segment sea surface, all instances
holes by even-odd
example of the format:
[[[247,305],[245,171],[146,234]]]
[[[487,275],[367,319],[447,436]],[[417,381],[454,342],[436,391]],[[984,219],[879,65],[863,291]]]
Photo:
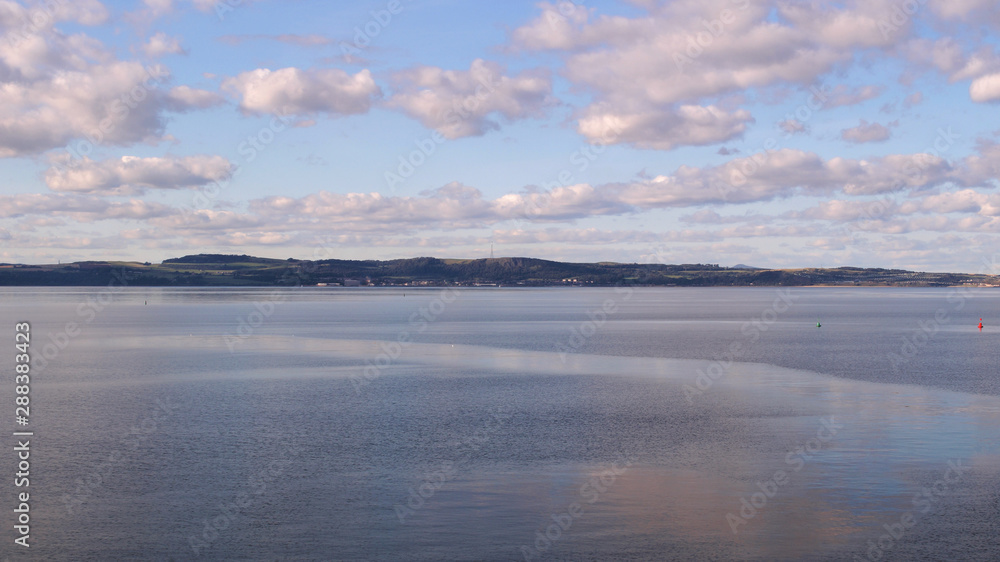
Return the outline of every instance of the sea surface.
[[[578,288],[385,289],[381,288],[202,289],[198,288],[0,288],[0,333],[9,344],[0,349],[0,418],[10,431],[0,463],[3,560],[1000,560],[1000,291],[987,289],[817,288]],[[30,322],[32,364],[28,426],[15,424],[14,335],[17,322]],[[15,487],[17,431],[30,431],[30,486]],[[17,493],[30,491],[30,549],[15,544]]]

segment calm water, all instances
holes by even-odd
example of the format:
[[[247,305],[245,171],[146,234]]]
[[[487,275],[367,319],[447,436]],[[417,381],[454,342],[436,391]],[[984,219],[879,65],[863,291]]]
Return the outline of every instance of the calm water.
[[[461,291],[350,289],[127,289],[66,289],[0,289],[3,329],[13,341],[15,321],[32,325],[30,550],[14,545],[15,461],[13,436],[2,461],[6,537],[1,553],[12,560],[526,560],[1000,560],[1000,291],[940,289],[490,289]],[[12,376],[0,390],[10,430],[15,432]],[[14,365],[13,345],[0,351],[0,363],[8,374]]]

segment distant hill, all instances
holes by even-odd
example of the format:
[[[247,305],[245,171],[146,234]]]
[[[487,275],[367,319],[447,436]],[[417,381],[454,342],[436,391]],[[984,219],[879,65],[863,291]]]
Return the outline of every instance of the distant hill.
[[[260,258],[247,255],[197,254],[199,255],[190,255],[179,258],[168,259],[163,261],[163,264],[205,264],[207,263],[222,264],[259,263],[264,264],[269,263],[282,262],[282,260],[267,258]]]
[[[907,286],[1000,285],[997,276],[951,273],[924,273],[893,269],[844,267],[832,269],[763,269],[742,265],[726,268],[713,264],[682,264],[570,263],[522,257],[480,259],[443,259],[428,257],[391,260],[311,260],[261,258],[247,255],[199,254],[165,260],[160,264],[129,262],[92,261],[53,265],[0,265],[0,286],[97,286],[117,283],[135,286],[283,286],[344,284],[346,280],[358,280],[364,285],[391,286],[464,286],[487,285],[522,286],[611,286],[623,284],[661,286],[798,286],[821,285],[856,286]]]

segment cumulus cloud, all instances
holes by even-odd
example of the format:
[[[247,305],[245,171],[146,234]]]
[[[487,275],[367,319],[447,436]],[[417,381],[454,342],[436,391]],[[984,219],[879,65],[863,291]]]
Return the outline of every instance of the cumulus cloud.
[[[538,229],[493,230],[490,240],[499,244],[549,244],[553,243],[566,244],[600,245],[617,244],[653,244],[670,240],[676,241],[677,237],[654,232],[629,230],[623,231],[615,231],[593,228],[548,228]],[[704,237],[697,241],[705,241]]]
[[[826,160],[814,153],[791,149],[783,149],[733,160],[722,165],[700,168],[682,166],[673,174],[622,184],[605,186],[603,190],[615,193],[614,200],[640,208],[683,207],[710,204],[733,204],[766,201],[797,195],[823,195],[838,192],[854,195],[866,195],[937,186],[950,182],[962,185],[979,180],[979,175],[970,166],[954,167],[939,157],[927,154],[892,155],[870,160],[854,160],[837,157]]]
[[[0,196],[0,218],[13,218],[31,216],[51,217],[56,216],[71,218],[79,222],[90,222],[119,219],[146,220],[166,216],[177,212],[166,205],[134,199],[113,202],[99,196],[72,194],[21,194],[14,196]]]
[[[934,69],[946,76],[951,83],[967,80],[973,81],[970,87],[970,98],[978,103],[992,101],[991,77],[1000,75],[1000,57],[992,46],[982,46],[968,54],[965,47],[955,37],[945,36],[933,40],[924,38],[912,39],[901,47],[901,52],[912,66]]]
[[[971,23],[977,23],[988,22],[995,26],[1000,24],[1000,11],[993,0],[949,0],[951,1],[928,3],[932,10],[943,19]]]
[[[142,46],[142,50],[149,58],[157,58],[169,54],[187,54],[181,45],[179,37],[171,37],[162,32],[158,32],[149,38],[149,40]]]
[[[735,2],[728,0],[678,0],[666,2],[632,1],[647,12],[633,17],[598,15],[595,10],[569,2],[539,3],[539,16],[511,33],[511,46],[521,50],[555,50],[568,52],[565,75],[576,85],[596,92],[595,104],[580,112],[579,131],[590,139],[594,115],[614,115],[634,122],[621,141],[638,146],[665,149],[686,145],[709,144],[741,135],[753,118],[743,110],[728,110],[725,116],[707,100],[756,88],[789,85],[808,86],[839,66],[850,63],[859,49],[886,49],[909,37],[910,24],[903,25],[898,37],[885,37],[877,25],[892,14],[893,5],[889,0],[851,1],[843,3]],[[882,95],[880,86],[838,87],[831,92],[824,106],[831,108],[857,104]]]
[[[240,100],[239,107],[246,114],[309,115],[324,114],[334,116],[361,114],[369,111],[374,100],[381,95],[381,90],[376,84],[370,72],[366,69],[352,75],[340,69],[302,69],[290,67],[276,70],[260,69],[243,73],[223,81],[223,89],[237,96]]]
[[[607,199],[595,187],[585,184],[558,187],[546,192],[531,190],[507,194],[493,200],[487,200],[479,190],[453,182],[438,189],[422,193],[419,197],[391,197],[376,193],[357,193],[341,194],[326,192],[315,193],[301,198],[271,197],[253,201],[249,209],[257,216],[273,219],[289,216],[299,217],[303,221],[322,220],[324,224],[342,224],[365,230],[435,227],[452,229],[487,225],[507,220],[554,221],[570,220],[604,214],[619,214],[631,208],[626,205]]]
[[[979,155],[951,164],[929,154],[891,155],[872,160],[824,159],[813,153],[788,149],[733,160],[719,166],[678,168],[673,174],[618,184],[560,186],[545,192],[531,187],[490,199],[475,188],[455,182],[414,196],[387,196],[377,193],[335,193],[324,191],[299,197],[275,196],[252,200],[245,212],[207,209],[185,212],[135,201],[110,203],[101,197],[54,194],[11,201],[7,215],[68,216],[84,222],[112,218],[145,220],[156,232],[156,240],[175,239],[208,247],[224,243],[238,246],[307,244],[319,232],[365,240],[367,245],[398,245],[400,235],[417,236],[406,245],[425,247],[438,243],[448,248],[448,239],[428,239],[428,231],[449,232],[512,223],[515,227],[494,231],[492,238],[507,244],[650,244],[658,242],[691,243],[731,239],[824,237],[833,246],[846,243],[836,231],[807,221],[854,223],[856,231],[899,235],[911,232],[994,232],[1000,225],[1000,200],[996,194],[970,189],[932,194],[936,186],[966,184],[983,177],[983,160],[991,160],[995,145],[981,144]],[[713,209],[702,209],[681,219],[703,227],[657,234],[635,231],[608,231],[568,225],[595,216],[621,216],[664,207],[697,207],[721,203],[738,204],[794,196],[843,196],[802,211],[792,211],[773,218],[761,215],[723,216]],[[94,163],[95,171],[80,184],[103,189],[126,182],[116,163]],[[865,201],[865,196],[908,190],[921,196],[894,201]],[[176,185],[177,173],[161,173],[158,185]],[[152,231],[135,231],[130,238],[152,240]],[[547,223],[559,223],[564,226],[537,229]]]
[[[532,21],[512,32],[512,41],[515,47],[530,50],[569,50],[592,43],[596,38],[593,28],[582,28],[590,18],[592,9],[566,1],[560,1],[556,3],[543,2],[538,5],[541,13]],[[583,35],[588,29],[590,37]]]
[[[889,45],[876,28],[882,12],[866,3],[852,3],[846,8],[805,6],[789,3],[684,0],[644,5],[650,13],[632,18],[612,17],[584,18],[584,14],[561,20],[546,15],[553,12],[552,5],[542,5],[542,15],[531,24],[513,32],[513,40],[525,48],[585,49],[571,55],[567,62],[567,75],[575,82],[592,87],[609,97],[663,104],[682,103],[754,87],[785,83],[807,84],[854,55],[851,49]],[[550,20],[557,22],[559,40],[545,39],[553,30]],[[775,7],[786,23],[776,23],[772,17]],[[862,94],[877,94],[877,87]]]
[[[972,101],[980,103],[995,102],[1000,100],[1000,73],[996,73],[983,76],[973,81],[970,87],[970,97]]]
[[[164,107],[163,93],[156,89],[170,74],[162,67],[146,68],[136,62],[113,62],[108,64],[90,66],[83,70],[65,70],[37,80],[6,82],[0,90],[0,157],[9,157],[40,152],[67,144],[71,139],[88,138],[97,144],[128,145],[161,135],[164,125],[162,114]]]
[[[616,110],[608,104],[591,105],[578,123],[578,132],[591,143],[614,144],[628,144],[641,148],[667,150],[686,145],[710,145],[741,137],[753,119],[748,111],[742,110],[727,112],[715,106],[682,105],[676,109],[645,110],[638,112],[625,112]]]
[[[61,165],[51,168],[45,175],[46,184],[54,191],[83,193],[101,193],[112,194],[147,189],[175,189],[201,186],[211,182],[228,179],[232,173],[232,163],[220,156],[201,156],[150,158],[127,156],[117,160],[94,161],[89,159],[70,162],[58,162],[72,167]]]
[[[789,135],[799,134],[808,132],[805,124],[794,118],[791,118],[780,121],[777,126],[784,132]]]
[[[870,123],[863,119],[861,119],[858,126],[846,129],[841,131],[841,138],[846,141],[854,143],[861,143],[880,142],[890,139],[891,133],[889,128],[878,123]]]
[[[166,66],[155,64],[145,66],[136,61],[121,61],[100,42],[84,34],[64,35],[54,24],[59,21],[72,21],[87,25],[105,22],[107,15],[100,3],[86,1],[39,5],[45,16],[22,20],[36,13],[8,1],[0,12],[0,20],[11,26],[0,45],[0,159],[37,154],[69,144],[71,149],[88,152],[96,146],[126,146],[142,142],[154,142],[163,139],[166,111],[203,107],[208,101],[203,93],[198,101],[191,99],[195,90],[181,86],[168,93],[165,88],[172,78]],[[154,36],[151,48],[172,50],[169,38]],[[23,28],[24,20],[33,23]]]
[[[334,229],[337,233],[410,233],[487,227],[509,221],[528,224],[565,223],[597,216],[620,216],[661,208],[687,208],[725,203],[736,204],[767,201],[799,195],[860,197],[905,191],[924,192],[943,185],[968,185],[982,178],[981,162],[969,158],[953,165],[931,154],[890,155],[870,160],[825,159],[814,153],[790,149],[782,149],[703,168],[682,166],[672,174],[623,183],[566,185],[547,190],[528,188],[489,199],[478,189],[455,182],[414,196],[387,196],[377,193],[335,193],[324,191],[299,197],[275,196],[250,201],[247,213],[224,210],[209,210],[165,216],[156,220],[157,226],[179,232],[305,232]],[[935,206],[953,212],[976,213],[985,216],[1000,215],[1000,199],[965,189],[953,195],[941,195],[918,204],[883,204],[875,217],[871,205],[851,200],[833,201],[811,211],[784,215],[784,219],[855,220],[866,213],[871,219],[886,220],[891,213],[930,213]],[[720,225],[734,222],[743,226],[725,229],[725,235],[750,237],[807,235],[808,227],[799,225],[777,228],[765,216],[723,217],[708,208],[685,217],[685,222]],[[984,145],[980,161],[996,147]]]
[[[546,71],[526,71],[514,76],[505,76],[503,67],[496,63],[477,59],[472,62],[468,71],[453,71],[435,67],[422,66],[399,73],[395,76],[396,91],[388,101],[388,105],[399,109],[450,139],[481,135],[500,127],[492,116],[499,115],[510,121],[541,116],[545,108],[553,103],[551,78]]]

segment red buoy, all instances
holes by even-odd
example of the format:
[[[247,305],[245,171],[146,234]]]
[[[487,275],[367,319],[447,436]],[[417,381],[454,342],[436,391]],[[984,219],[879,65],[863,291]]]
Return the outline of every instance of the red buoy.
[[[980,321],[978,325],[979,330],[982,331],[983,327],[982,318],[980,318]]]

